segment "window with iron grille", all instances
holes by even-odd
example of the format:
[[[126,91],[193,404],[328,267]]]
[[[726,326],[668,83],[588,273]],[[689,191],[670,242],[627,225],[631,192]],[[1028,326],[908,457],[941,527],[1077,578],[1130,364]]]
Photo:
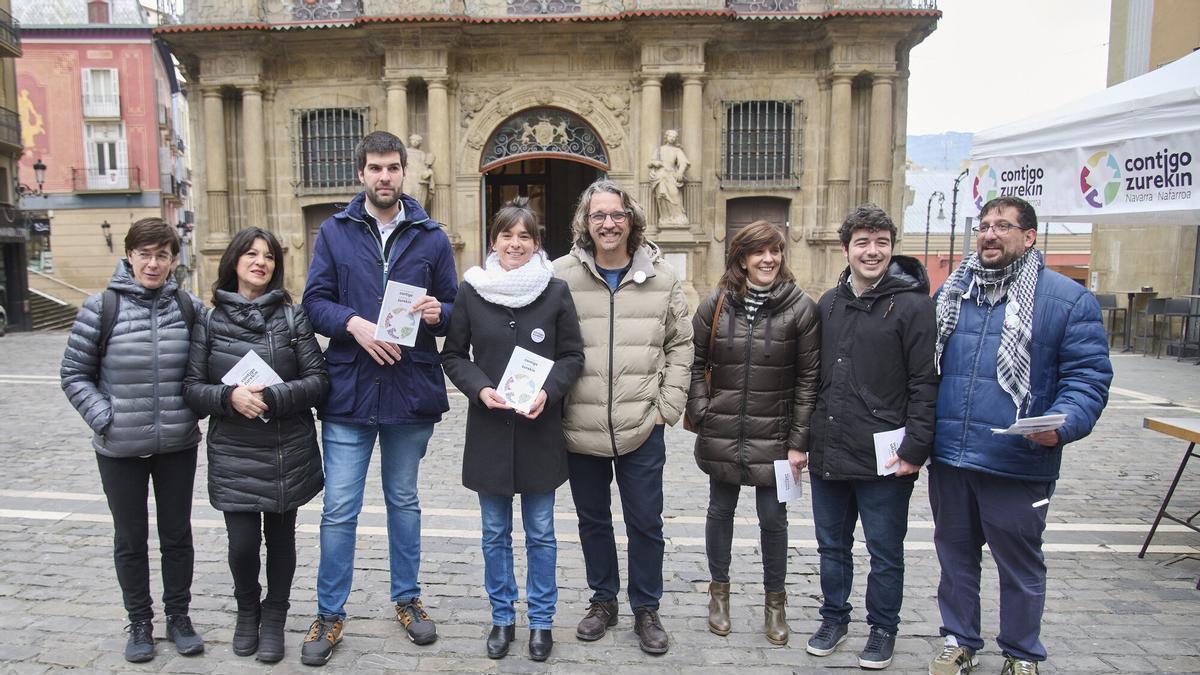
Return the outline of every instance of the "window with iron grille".
[[[722,122],[722,150],[720,180],[723,188],[799,187],[800,174],[801,104],[799,100],[778,101],[764,100],[725,102]]]
[[[306,192],[344,192],[346,188],[356,188],[359,184],[354,158],[354,148],[366,132],[369,108],[326,108],[293,110],[293,163],[294,173],[299,179],[297,187]]]

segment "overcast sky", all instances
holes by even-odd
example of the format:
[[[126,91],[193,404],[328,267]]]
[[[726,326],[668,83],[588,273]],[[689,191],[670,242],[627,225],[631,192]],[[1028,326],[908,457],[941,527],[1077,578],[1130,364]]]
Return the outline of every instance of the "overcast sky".
[[[943,14],[935,31],[911,52],[909,92],[908,133],[912,135],[957,131],[973,133],[1039,113],[1105,88],[1107,73],[1107,52],[1110,0],[938,0]]]

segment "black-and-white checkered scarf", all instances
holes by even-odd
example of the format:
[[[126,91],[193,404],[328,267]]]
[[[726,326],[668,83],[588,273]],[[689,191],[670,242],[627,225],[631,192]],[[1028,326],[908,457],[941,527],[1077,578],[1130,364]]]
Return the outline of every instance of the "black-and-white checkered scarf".
[[[976,252],[969,256],[948,278],[939,297],[936,309],[936,317],[938,332],[935,359],[939,374],[944,347],[957,326],[962,298],[973,286],[976,302],[981,303],[988,292],[1007,287],[1007,302],[999,351],[997,355],[997,378],[1002,388],[1010,395],[1016,406],[1018,419],[1030,390],[1030,380],[1033,307],[1038,276],[1043,264],[1041,253],[1031,246],[1022,257],[1003,269],[989,269],[982,266]]]

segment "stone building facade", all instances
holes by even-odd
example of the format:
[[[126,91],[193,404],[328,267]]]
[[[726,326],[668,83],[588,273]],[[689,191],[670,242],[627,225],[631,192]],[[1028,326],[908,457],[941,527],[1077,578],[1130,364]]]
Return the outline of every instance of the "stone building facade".
[[[802,285],[816,292],[831,285],[843,264],[835,229],[851,205],[868,199],[898,213],[903,200],[908,53],[935,28],[939,13],[929,0],[483,0],[419,0],[403,3],[405,15],[384,0],[193,0],[177,23],[157,30],[181,62],[187,80],[195,142],[197,247],[204,259],[202,283],[210,283],[215,262],[233,232],[251,223],[277,231],[288,250],[289,288],[301,289],[318,224],[359,190],[351,150],[359,136],[379,128],[419,141],[430,213],[451,235],[460,272],[484,257],[488,217],[508,198],[525,193],[545,216],[549,252],[561,255],[570,246],[569,221],[581,189],[603,174],[641,195],[651,220],[649,234],[688,281],[693,299],[711,288],[723,270],[726,241],[737,228],[762,217],[787,230],[789,264]]]

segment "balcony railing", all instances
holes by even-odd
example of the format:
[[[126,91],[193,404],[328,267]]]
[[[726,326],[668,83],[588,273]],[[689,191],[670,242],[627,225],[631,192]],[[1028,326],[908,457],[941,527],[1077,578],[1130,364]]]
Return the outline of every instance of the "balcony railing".
[[[121,118],[119,93],[86,93],[83,98],[84,106],[84,118]]]
[[[126,169],[100,170],[92,168],[72,168],[72,184],[75,192],[138,192],[142,191],[140,167],[131,167]]]
[[[20,23],[7,11],[0,9],[0,55],[14,57],[18,57],[22,56],[22,51],[20,33]]]
[[[13,149],[18,149],[22,148],[22,141],[20,127],[19,117],[18,113],[8,109],[0,107],[0,144],[6,145]]]

